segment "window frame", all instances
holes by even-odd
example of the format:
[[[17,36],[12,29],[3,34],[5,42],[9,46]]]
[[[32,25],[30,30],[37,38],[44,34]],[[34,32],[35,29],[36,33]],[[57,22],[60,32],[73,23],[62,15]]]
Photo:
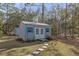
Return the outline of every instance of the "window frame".
[[[33,27],[27,27],[27,32],[33,32]]]
[[[44,34],[44,29],[41,29],[41,34]]]
[[[45,32],[50,32],[50,29],[49,28],[45,28]]]
[[[39,34],[39,30],[40,29],[36,28],[36,35]]]

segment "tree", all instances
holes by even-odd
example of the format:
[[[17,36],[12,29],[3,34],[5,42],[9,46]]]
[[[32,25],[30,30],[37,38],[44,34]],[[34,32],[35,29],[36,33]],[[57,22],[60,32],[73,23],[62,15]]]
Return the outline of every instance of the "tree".
[[[52,8],[48,13],[48,18],[49,16],[47,23],[51,25],[52,27],[52,33],[55,39],[56,38],[57,38],[58,35],[60,31],[59,30],[59,21],[60,21],[59,17],[60,17],[59,13],[60,9],[58,4],[52,4]]]
[[[8,25],[8,23],[10,19],[9,18],[9,14],[14,12],[15,10],[15,4],[13,3],[2,3],[1,6],[0,10],[1,9],[3,12],[4,10],[4,20],[6,20],[6,21],[3,25],[3,32],[6,34],[10,33],[9,32],[9,27],[7,27],[11,25]]]
[[[2,24],[3,20],[3,13],[1,9],[0,12],[0,36],[1,38],[3,31],[2,33],[2,28],[3,22]]]
[[[34,3],[24,3],[24,7],[22,11],[23,13],[24,11],[23,16],[23,20],[30,21],[32,21],[32,19],[34,15],[32,12],[32,11],[31,7],[36,5],[32,4]]]
[[[42,3],[42,16],[41,14],[42,18],[42,22],[44,22],[44,10],[45,6],[44,8],[44,3]]]
[[[67,22],[66,24],[67,16],[67,2],[66,4],[66,8],[65,15],[66,13],[64,21],[65,21],[65,22],[64,26],[65,24],[65,29],[64,36],[65,34],[65,39],[67,39],[66,35],[67,37],[66,32],[67,34],[67,27],[66,26]]]
[[[78,20],[77,19],[76,15],[77,16],[76,12],[77,14],[76,10],[77,12],[76,8],[77,10],[76,5],[77,4],[70,4],[70,6],[71,10],[70,8],[71,14],[71,22],[70,20],[71,24],[70,28],[71,30],[71,36],[72,40],[75,36],[74,36],[76,32],[76,21],[74,20]]]

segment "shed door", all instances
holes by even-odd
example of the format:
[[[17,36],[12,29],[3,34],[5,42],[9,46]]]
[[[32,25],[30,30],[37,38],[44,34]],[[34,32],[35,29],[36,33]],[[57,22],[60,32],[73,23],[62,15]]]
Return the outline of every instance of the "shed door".
[[[44,32],[45,34],[44,28],[40,28],[40,38],[45,38]]]
[[[34,38],[34,28],[32,27],[27,27],[27,37],[26,35],[27,39],[28,40],[33,40]]]
[[[35,31],[35,39],[38,39],[45,38],[44,35],[44,28],[36,28]]]

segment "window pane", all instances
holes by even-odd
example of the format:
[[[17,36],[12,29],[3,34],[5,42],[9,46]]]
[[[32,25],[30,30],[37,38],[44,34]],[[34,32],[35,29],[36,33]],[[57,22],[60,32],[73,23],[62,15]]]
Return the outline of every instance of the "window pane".
[[[36,29],[36,34],[39,34],[39,29]]]
[[[33,32],[33,28],[31,27],[29,27],[27,28],[28,32]]]
[[[49,28],[46,28],[45,31],[48,32],[49,32]]]
[[[41,34],[43,34],[43,29],[41,29]]]

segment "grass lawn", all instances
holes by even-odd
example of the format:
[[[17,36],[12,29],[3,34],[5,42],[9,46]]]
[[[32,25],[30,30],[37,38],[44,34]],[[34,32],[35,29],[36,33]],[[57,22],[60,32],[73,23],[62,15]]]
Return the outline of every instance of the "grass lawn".
[[[26,43],[19,42],[14,39],[17,37],[13,36],[8,37],[0,38],[1,39],[0,42],[0,55],[3,56],[23,56],[27,55],[31,53],[37,49],[43,46],[43,43],[41,42],[36,42],[38,41],[34,42],[24,42]],[[79,57],[79,44],[75,44],[70,42],[71,41],[65,40],[67,41],[63,40],[52,40],[47,43],[49,44],[47,49],[40,53],[41,56],[77,56],[78,55]]]
[[[24,42],[26,43],[19,42],[15,40],[14,41],[15,36],[13,39],[9,38],[11,39],[0,40],[0,55],[4,56],[8,55],[6,56],[12,56],[10,55],[14,56],[18,56],[27,55],[31,53],[37,49],[38,48],[42,46],[42,42],[32,42],[28,43],[30,42]]]
[[[48,48],[42,52],[41,51],[40,55],[45,56],[77,56],[78,55],[79,57],[79,43],[78,45],[74,45],[74,43],[72,44],[66,43],[62,41],[57,40],[59,41],[54,40],[52,41],[50,41],[49,44]]]

